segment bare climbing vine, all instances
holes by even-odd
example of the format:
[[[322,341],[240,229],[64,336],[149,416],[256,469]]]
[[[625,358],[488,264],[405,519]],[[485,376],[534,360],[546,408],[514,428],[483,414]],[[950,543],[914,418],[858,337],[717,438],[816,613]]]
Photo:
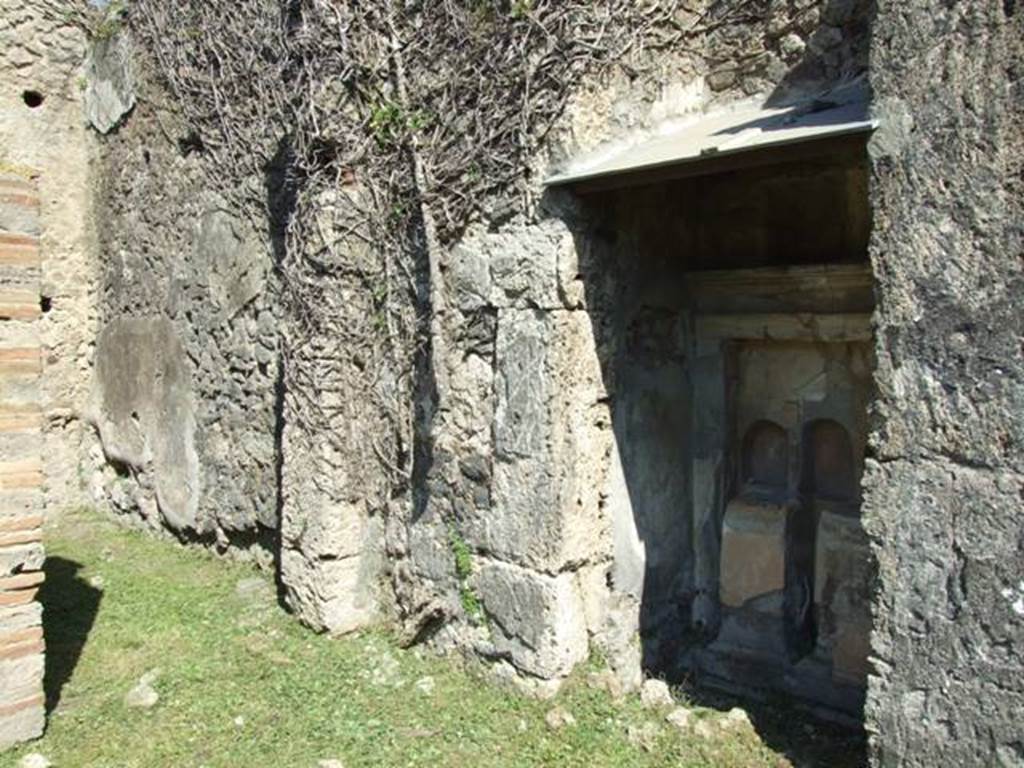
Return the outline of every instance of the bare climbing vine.
[[[285,386],[306,405],[299,409],[308,433],[328,439],[334,419],[352,417],[351,401],[375,403],[374,413],[355,416],[374,419],[372,454],[391,479],[383,495],[406,483],[411,472],[416,372],[425,358],[433,376],[433,400],[443,399],[443,366],[430,366],[439,356],[444,308],[440,253],[474,219],[500,221],[531,208],[531,162],[582,81],[613,65],[639,75],[659,51],[688,49],[710,26],[722,23],[722,4],[691,0],[324,0],[135,0],[117,13],[131,29],[138,51],[147,51],[156,76],[168,90],[188,131],[187,145],[203,153],[210,183],[266,225],[276,248],[282,308],[289,331],[283,355]],[[736,13],[749,13],[749,1],[730,4]]]

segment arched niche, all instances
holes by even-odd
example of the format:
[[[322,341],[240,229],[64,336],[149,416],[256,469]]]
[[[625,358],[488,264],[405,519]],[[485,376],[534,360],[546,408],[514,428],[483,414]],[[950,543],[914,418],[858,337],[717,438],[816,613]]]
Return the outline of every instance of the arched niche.
[[[787,435],[785,430],[779,425],[767,420],[755,421],[748,429],[742,442],[741,478],[743,486],[778,491],[786,490],[789,457]]]
[[[802,487],[805,492],[814,496],[839,501],[853,502],[858,498],[859,488],[852,440],[846,429],[836,421],[829,419],[821,419],[810,423],[805,427],[803,444],[804,454]]]

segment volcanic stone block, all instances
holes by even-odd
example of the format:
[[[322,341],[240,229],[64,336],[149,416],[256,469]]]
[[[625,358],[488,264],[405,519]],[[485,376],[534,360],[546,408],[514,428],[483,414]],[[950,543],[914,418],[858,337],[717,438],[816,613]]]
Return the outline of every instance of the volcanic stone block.
[[[281,556],[281,573],[286,585],[289,603],[298,610],[303,621],[311,626],[337,634],[345,634],[372,624],[378,615],[376,595],[372,572],[367,569],[365,559],[357,556],[336,560],[308,560],[295,550],[283,549]]]
[[[513,664],[522,672],[545,679],[565,677],[578,662],[586,658],[588,651],[585,613],[583,603],[572,573],[549,576],[504,563],[487,560],[474,581],[493,628],[493,642],[497,651],[508,655]]]
[[[86,68],[85,110],[87,118],[92,126],[100,132],[106,134],[116,127],[135,104],[135,81],[131,58],[130,42],[124,33],[95,40],[90,50]]]
[[[493,508],[468,520],[464,532],[469,544],[502,560],[549,573],[559,572],[566,562],[589,560],[600,548],[607,521],[600,515],[600,500],[611,442],[605,406],[601,401],[605,394],[590,320],[586,313],[572,311],[506,310],[499,313],[496,353],[497,365],[494,433]]]

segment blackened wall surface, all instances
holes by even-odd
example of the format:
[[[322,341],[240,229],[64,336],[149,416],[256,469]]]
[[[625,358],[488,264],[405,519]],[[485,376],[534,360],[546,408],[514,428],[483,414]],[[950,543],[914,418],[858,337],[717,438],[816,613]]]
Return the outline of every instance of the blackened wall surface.
[[[866,520],[880,567],[873,647],[876,658],[866,712],[878,765],[1022,765],[1024,737],[1019,726],[1024,709],[1024,518],[1021,514],[1024,462],[1024,364],[1021,359],[1022,225],[1024,218],[1022,179],[1024,96],[1021,86],[1024,7],[1001,0],[950,3],[937,0],[880,1],[873,32],[871,82],[881,127],[871,144],[874,229],[871,252],[877,279],[878,419],[866,480]]]

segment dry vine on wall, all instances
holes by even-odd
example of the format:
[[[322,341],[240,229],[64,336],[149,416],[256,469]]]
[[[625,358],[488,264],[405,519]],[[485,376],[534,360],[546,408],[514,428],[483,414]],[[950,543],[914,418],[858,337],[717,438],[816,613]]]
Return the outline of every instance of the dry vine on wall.
[[[261,223],[275,244],[285,334],[283,356],[285,387],[306,406],[298,410],[306,434],[333,440],[332,421],[348,402],[374,403],[374,456],[388,478],[380,493],[390,495],[408,486],[412,466],[417,360],[439,359],[444,308],[441,262],[443,250],[476,217],[497,221],[528,210],[535,185],[529,177],[530,162],[581,81],[610,65],[641,70],[654,52],[685,48],[722,14],[679,0],[417,0],[364,3],[336,0],[132,0],[122,17],[190,132],[188,142],[203,153],[210,184]],[[433,377],[431,408],[444,398],[444,372],[419,365]],[[736,11],[744,13],[749,2],[736,2]]]

